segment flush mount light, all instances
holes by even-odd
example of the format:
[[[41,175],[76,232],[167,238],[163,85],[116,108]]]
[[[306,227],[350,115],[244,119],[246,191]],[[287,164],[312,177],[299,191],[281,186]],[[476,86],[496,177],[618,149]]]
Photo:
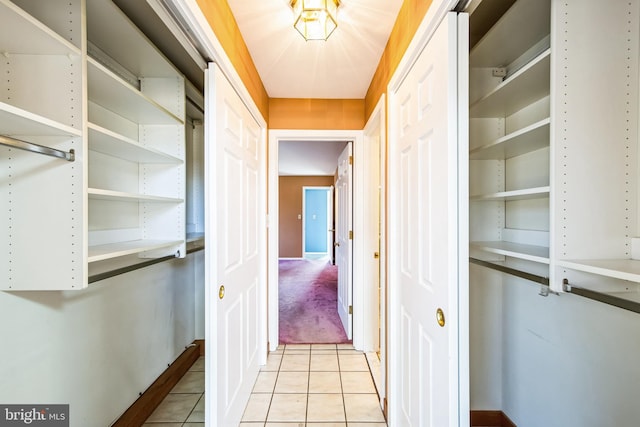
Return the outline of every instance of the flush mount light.
[[[290,0],[290,4],[294,12],[294,27],[307,41],[312,40],[327,40],[337,26],[337,21],[336,17],[337,9],[340,4],[340,0]]]

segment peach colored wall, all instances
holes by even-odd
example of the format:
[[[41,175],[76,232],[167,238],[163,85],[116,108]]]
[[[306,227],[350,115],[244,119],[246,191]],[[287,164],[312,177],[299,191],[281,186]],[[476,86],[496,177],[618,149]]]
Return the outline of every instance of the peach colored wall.
[[[364,126],[364,100],[350,99],[303,99],[281,98],[269,98],[269,129],[295,129],[338,130],[361,130]]]
[[[332,186],[334,183],[334,176],[279,176],[279,257],[295,258],[302,257],[302,220],[298,220],[298,215],[302,213],[302,186]]]

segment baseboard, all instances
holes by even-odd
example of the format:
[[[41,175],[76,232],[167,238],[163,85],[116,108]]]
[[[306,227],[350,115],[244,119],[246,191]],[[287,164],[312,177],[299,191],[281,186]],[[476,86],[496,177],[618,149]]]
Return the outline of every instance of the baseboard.
[[[511,421],[506,414],[500,411],[475,410],[477,411],[471,411],[471,427],[517,427],[516,424]]]
[[[204,353],[204,340],[196,340],[192,345],[187,348],[127,410],[111,427],[125,427],[142,426],[148,418],[200,356]]]

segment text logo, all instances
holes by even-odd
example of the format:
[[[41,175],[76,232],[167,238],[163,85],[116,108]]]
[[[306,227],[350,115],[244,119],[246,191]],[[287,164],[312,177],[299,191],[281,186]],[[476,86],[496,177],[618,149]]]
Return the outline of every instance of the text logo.
[[[69,405],[0,405],[0,427],[34,426],[35,427],[69,427]]]

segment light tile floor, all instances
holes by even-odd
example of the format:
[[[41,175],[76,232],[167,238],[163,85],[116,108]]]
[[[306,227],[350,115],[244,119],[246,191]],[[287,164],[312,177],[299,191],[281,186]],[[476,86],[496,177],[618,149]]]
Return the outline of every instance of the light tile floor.
[[[204,427],[204,409],[205,401],[204,394],[205,384],[204,357],[200,357],[192,366],[189,370],[174,387],[169,394],[147,420],[144,426],[149,427]]]
[[[319,344],[284,345],[270,354],[266,366],[262,367],[242,419],[240,427],[387,427],[381,410],[373,379],[365,355],[361,352],[355,351],[351,345]]]
[[[333,344],[282,345],[277,351],[270,353],[266,365],[262,367],[245,410],[240,427],[387,427],[384,418],[366,357],[362,352],[355,351],[351,345]],[[204,358],[201,357],[192,367],[143,425],[147,427],[157,427],[204,426]]]

